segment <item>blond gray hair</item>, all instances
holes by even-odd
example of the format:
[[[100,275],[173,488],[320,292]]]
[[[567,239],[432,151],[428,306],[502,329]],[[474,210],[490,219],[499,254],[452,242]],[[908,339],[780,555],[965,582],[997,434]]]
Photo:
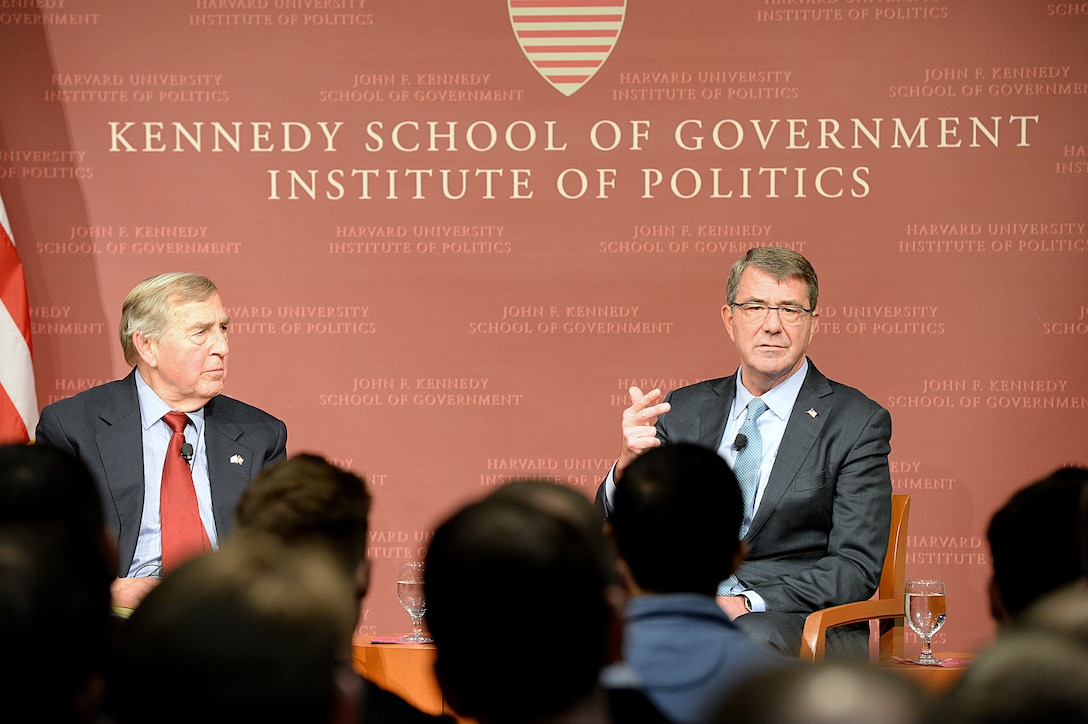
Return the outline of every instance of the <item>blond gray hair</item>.
[[[135,366],[140,358],[133,341],[133,336],[137,331],[144,337],[160,340],[166,328],[171,304],[206,300],[218,291],[216,285],[205,277],[194,273],[172,272],[151,277],[139,283],[127,296],[122,307],[119,335],[126,362]]]

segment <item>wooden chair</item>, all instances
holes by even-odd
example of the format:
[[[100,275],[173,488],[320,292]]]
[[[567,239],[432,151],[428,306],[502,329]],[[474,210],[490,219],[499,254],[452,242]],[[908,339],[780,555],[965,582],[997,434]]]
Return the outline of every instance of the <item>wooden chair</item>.
[[[807,616],[803,631],[800,657],[807,661],[818,661],[824,658],[827,629],[847,624],[872,620],[879,620],[879,660],[887,660],[895,656],[902,656],[904,643],[904,595],[907,533],[909,520],[910,497],[906,495],[893,495],[890,534],[888,546],[876,597],[869,600],[844,604],[816,611]]]

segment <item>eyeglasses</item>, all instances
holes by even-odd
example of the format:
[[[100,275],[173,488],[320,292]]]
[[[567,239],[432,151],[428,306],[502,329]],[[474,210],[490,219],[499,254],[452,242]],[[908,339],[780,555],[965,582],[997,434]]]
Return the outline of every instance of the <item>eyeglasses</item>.
[[[788,325],[800,325],[807,315],[811,314],[813,310],[791,305],[783,306],[774,306],[753,302],[746,303],[731,303],[731,307],[738,309],[742,321],[749,323],[762,322],[772,309],[777,311],[781,322]]]

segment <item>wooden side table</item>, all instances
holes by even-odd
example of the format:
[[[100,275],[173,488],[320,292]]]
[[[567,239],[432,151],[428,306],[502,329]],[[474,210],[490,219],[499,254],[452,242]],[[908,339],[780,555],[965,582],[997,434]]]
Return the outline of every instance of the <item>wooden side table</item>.
[[[949,659],[957,663],[937,666],[924,666],[894,661],[884,661],[874,664],[894,672],[898,675],[907,677],[919,684],[927,691],[933,694],[937,694],[951,687],[968,666],[976,654],[960,652],[934,652],[938,659]]]
[[[444,700],[433,672],[435,649],[433,644],[380,643],[383,637],[376,637],[377,641],[367,636],[357,636],[353,641],[353,663],[356,670],[378,685],[400,696],[420,710],[433,715],[444,714],[454,717],[460,722],[471,722],[474,720],[457,717]]]

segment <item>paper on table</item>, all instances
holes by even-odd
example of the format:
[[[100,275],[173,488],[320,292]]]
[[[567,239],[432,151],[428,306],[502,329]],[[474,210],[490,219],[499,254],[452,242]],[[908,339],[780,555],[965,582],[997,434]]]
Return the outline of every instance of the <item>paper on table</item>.
[[[398,644],[403,643],[401,634],[396,635],[376,636],[371,638],[371,644]]]
[[[396,644],[413,645],[417,646],[422,645],[429,644],[431,641],[418,642],[420,641],[404,641],[403,637],[409,634],[398,634],[394,635],[378,636],[371,637],[371,644]]]
[[[913,664],[921,666],[928,666],[949,667],[964,666],[970,663],[970,659],[951,657],[940,659],[938,664],[917,664],[911,659],[893,656],[892,659],[900,663],[907,664]]]

